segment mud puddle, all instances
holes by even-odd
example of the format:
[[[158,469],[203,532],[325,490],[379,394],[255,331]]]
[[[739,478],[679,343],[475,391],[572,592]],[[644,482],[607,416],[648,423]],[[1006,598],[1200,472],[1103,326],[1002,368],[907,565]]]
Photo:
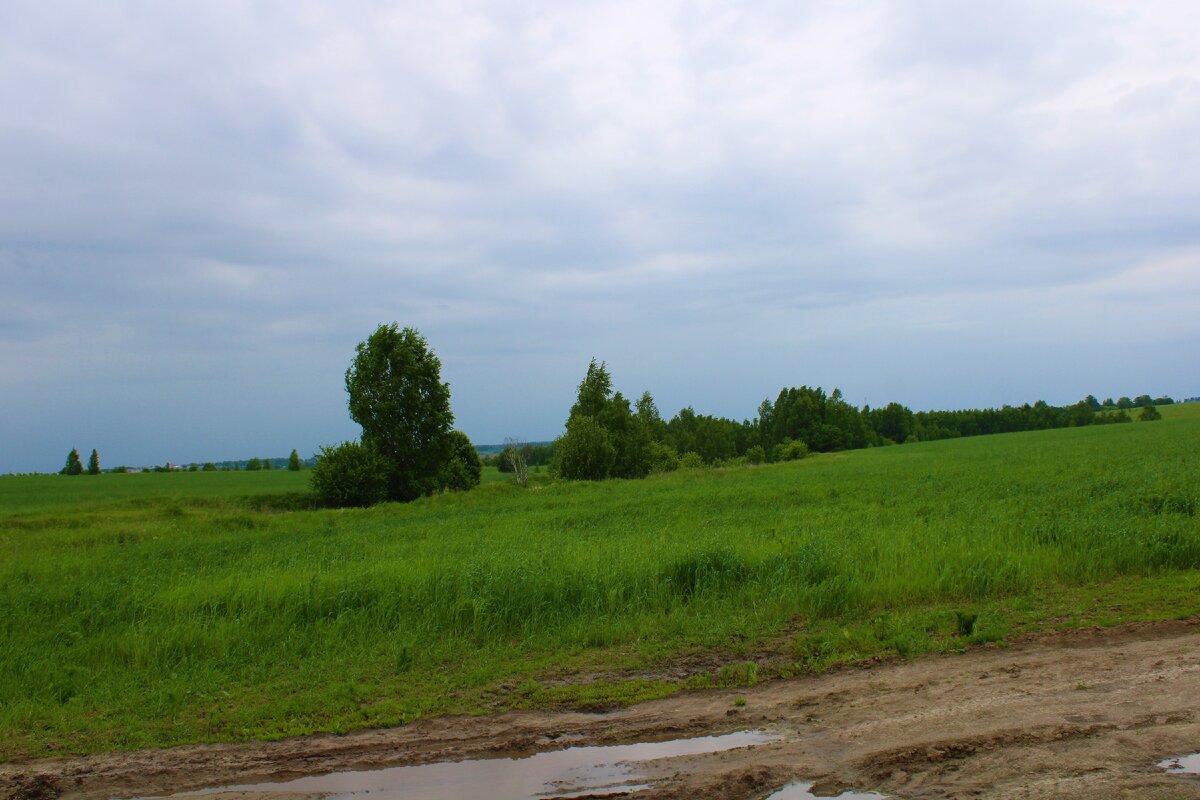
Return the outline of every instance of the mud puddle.
[[[1194,753],[1189,755],[1165,759],[1158,762],[1157,766],[1162,769],[1171,774],[1190,774],[1188,775],[1200,774],[1200,753]]]
[[[540,800],[552,798],[593,797],[622,795],[650,788],[649,777],[638,772],[636,764],[660,759],[720,752],[779,741],[781,736],[761,730],[748,730],[723,735],[609,746],[579,746],[517,758],[490,758],[360,771],[337,772],[288,781],[215,787],[175,797],[247,792],[264,798],[314,795],[335,800],[368,794],[375,800],[454,800],[467,797],[487,797],[496,800]]]
[[[787,785],[765,798],[765,800],[814,800],[821,798],[833,797],[839,800],[884,800],[889,796],[873,792],[855,792],[851,791],[834,794],[825,793],[817,794],[813,792],[814,784],[797,782]]]

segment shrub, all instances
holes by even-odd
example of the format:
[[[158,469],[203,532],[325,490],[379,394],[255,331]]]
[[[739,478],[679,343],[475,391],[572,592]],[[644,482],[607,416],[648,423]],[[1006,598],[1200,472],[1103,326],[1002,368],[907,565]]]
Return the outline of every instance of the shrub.
[[[1138,421],[1151,421],[1160,420],[1162,417],[1160,411],[1152,405],[1147,405],[1142,407],[1142,409],[1138,416]]]
[[[809,454],[808,446],[802,441],[795,441],[790,439],[786,439],[772,449],[772,462],[778,462],[800,460]]]
[[[754,465],[763,463],[766,459],[766,454],[764,448],[760,445],[755,445],[746,450],[745,456],[746,463]]]
[[[592,416],[577,415],[568,420],[566,432],[556,443],[555,467],[559,475],[569,480],[602,480],[608,477],[615,462],[616,452],[607,432]]]
[[[692,450],[679,457],[679,468],[684,469],[697,469],[704,466],[704,462],[701,456]]]
[[[671,445],[660,441],[652,441],[649,446],[650,473],[661,473],[674,471],[679,468],[680,462],[678,454]]]
[[[388,461],[371,446],[355,442],[347,442],[333,447],[323,447],[318,456],[309,481],[318,504],[331,507],[365,507],[387,499],[389,467]]]
[[[459,430],[450,431],[450,456],[443,468],[441,480],[443,487],[453,491],[466,491],[480,484],[482,473],[482,464],[477,451],[467,435]]]

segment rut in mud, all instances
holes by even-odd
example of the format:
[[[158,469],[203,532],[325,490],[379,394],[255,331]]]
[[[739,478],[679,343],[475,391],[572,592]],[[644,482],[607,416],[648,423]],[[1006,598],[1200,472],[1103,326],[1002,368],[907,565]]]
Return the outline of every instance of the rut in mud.
[[[268,744],[199,746],[0,765],[0,797],[91,798],[131,797],[291,779],[327,773],[559,751],[568,746],[592,746],[718,735],[749,729],[770,731],[777,740],[713,752],[698,752],[637,763],[637,783],[611,788],[630,797],[760,799],[801,781],[817,796],[873,791],[897,798],[1081,798],[1136,796],[1140,798],[1200,798],[1200,777],[1170,773],[1158,763],[1200,750],[1200,638],[1195,620],[1045,636],[1006,647],[775,682],[753,688],[696,692],[605,713],[513,712],[490,717],[427,719],[402,728],[300,738]],[[319,796],[278,786],[239,789],[237,798],[269,800]]]

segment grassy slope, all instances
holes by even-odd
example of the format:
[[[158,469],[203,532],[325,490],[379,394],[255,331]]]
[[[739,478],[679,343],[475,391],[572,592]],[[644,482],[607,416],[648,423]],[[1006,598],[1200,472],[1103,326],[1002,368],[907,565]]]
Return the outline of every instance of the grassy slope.
[[[1199,611],[1200,526],[1194,513],[1200,501],[1200,406],[1165,408],[1163,422],[983,437],[823,456],[791,464],[680,473],[634,482],[540,485],[523,492],[497,481],[474,492],[360,511],[275,512],[262,495],[302,490],[306,473],[207,473],[86,477],[0,478],[0,757],[196,741],[256,738],[402,722],[424,714],[553,702],[610,702],[664,694],[684,684],[651,679],[554,686],[545,677],[595,669],[643,670],[690,653],[717,650],[731,663],[768,648],[780,653],[774,668],[788,673],[861,657],[954,648],[1030,628],[1188,615]],[[756,668],[747,664],[687,682],[754,680]],[[969,637],[957,627],[955,611],[980,615]]]

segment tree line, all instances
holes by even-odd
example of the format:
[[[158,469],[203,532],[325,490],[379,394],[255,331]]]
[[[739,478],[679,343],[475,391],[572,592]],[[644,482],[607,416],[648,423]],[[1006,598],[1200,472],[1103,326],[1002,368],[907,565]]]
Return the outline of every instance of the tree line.
[[[999,408],[915,412],[895,401],[880,408],[852,406],[837,388],[829,395],[820,387],[783,388],[774,400],[764,399],[753,419],[736,420],[696,413],[689,405],[665,422],[648,391],[632,403],[619,391],[614,391],[606,364],[592,360],[579,387],[577,399],[569,413],[563,435],[555,442],[551,465],[560,476],[571,479],[636,478],[685,466],[716,465],[735,459],[756,463],[796,460],[812,452],[827,452],[959,437],[1133,421],[1127,409],[1142,408],[1141,421],[1160,418],[1155,406],[1174,403],[1170,397],[1152,398],[1148,395],[1101,403],[1092,395],[1070,406],[1052,406],[1043,401]]]
[[[178,471],[194,472],[201,471],[207,472],[216,471],[241,471],[241,463],[235,462],[231,465],[227,461],[221,468],[211,461],[201,464],[193,462],[185,466],[176,466],[168,463],[151,467],[146,470],[138,469],[133,470],[123,465],[108,469],[110,473],[121,474],[133,471],[151,471],[160,473]],[[77,448],[72,448],[67,457],[65,465],[58,473],[64,475],[97,475],[101,473],[98,451],[93,449],[86,468],[83,467]],[[262,459],[254,457],[245,462],[245,471],[273,470],[278,468],[274,465],[275,459]],[[283,468],[289,471],[300,471],[303,467],[303,462],[296,449],[293,449]]]

